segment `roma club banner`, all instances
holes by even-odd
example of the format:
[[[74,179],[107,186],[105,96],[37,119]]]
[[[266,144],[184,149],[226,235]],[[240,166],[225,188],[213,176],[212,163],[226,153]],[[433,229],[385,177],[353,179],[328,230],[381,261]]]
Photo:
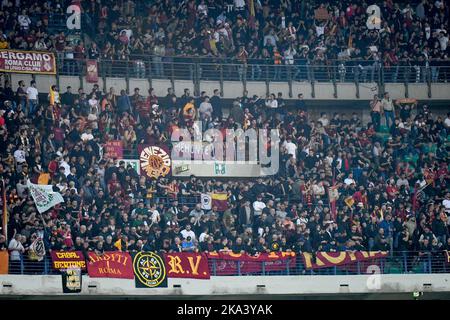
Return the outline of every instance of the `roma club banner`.
[[[132,260],[131,256],[127,253],[123,252],[106,252],[102,255],[98,255],[93,252],[89,252],[89,260],[87,266],[89,276],[95,278],[95,277],[108,278],[119,278],[132,279],[134,278]]]
[[[95,60],[86,60],[86,81],[89,83],[97,83],[98,81],[98,70],[97,61]]]
[[[54,269],[59,270],[71,268],[79,268],[82,270],[86,270],[86,262],[83,253],[80,251],[68,251],[64,252],[60,251],[51,251],[51,255],[53,267]]]
[[[230,275],[235,274],[239,271],[243,274],[255,273],[259,273],[263,271],[263,261],[264,263],[264,271],[280,271],[285,270],[288,266],[294,269],[296,262],[296,256],[294,252],[279,252],[263,253],[253,256],[246,254],[236,254],[228,252],[221,252],[219,253],[208,253],[207,255],[208,259],[214,259],[213,266],[215,269],[217,275]],[[239,263],[239,270],[238,269],[238,261]]]
[[[172,253],[164,254],[166,268],[168,277],[173,278],[183,278],[206,279],[210,279],[210,271],[208,265],[208,258],[206,254],[196,253],[192,253],[184,252],[182,253]]]
[[[138,252],[133,259],[133,267],[135,278],[135,284],[136,288],[148,288],[167,287],[167,274],[165,264],[163,258],[159,254],[152,252]]]
[[[22,73],[43,74],[52,75],[56,74],[56,62],[54,54],[49,52],[27,51],[5,49],[0,51],[0,72]]]
[[[388,256],[388,252],[382,251],[378,251],[376,252],[372,251],[368,252],[364,251],[358,251],[354,252],[316,252],[315,260],[311,253],[301,253],[304,261],[304,265],[306,269],[313,269],[324,268],[356,263],[357,262],[369,261],[375,259],[382,258]]]

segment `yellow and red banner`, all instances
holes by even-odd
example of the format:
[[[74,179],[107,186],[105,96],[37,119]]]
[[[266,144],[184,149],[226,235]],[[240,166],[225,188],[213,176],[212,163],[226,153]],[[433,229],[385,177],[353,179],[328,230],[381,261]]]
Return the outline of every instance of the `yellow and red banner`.
[[[210,279],[210,272],[208,264],[208,256],[204,253],[192,253],[184,252],[182,253],[172,253],[164,254],[165,263],[167,272],[167,276],[171,278],[183,278],[206,279]]]
[[[41,74],[48,74],[52,75],[56,74],[56,62],[54,54],[49,52],[27,51],[4,49],[0,51],[0,72],[22,73]]]
[[[8,274],[9,264],[9,256],[8,251],[0,251],[0,274]]]
[[[354,252],[317,252],[314,258],[311,253],[302,253],[305,269],[312,269],[325,268],[344,265],[348,264],[352,264],[357,262],[368,261],[388,256],[388,252],[384,251],[372,251],[368,252],[364,251],[356,251]]]
[[[211,193],[212,205],[213,206],[217,206],[217,210],[220,211],[224,211],[228,209],[228,195],[225,193]]]
[[[246,253],[220,252],[221,253],[211,252],[207,254],[208,259],[215,260],[211,262],[215,270],[217,275],[231,275],[239,273],[243,274],[258,273],[265,271],[277,271],[286,270],[287,267],[294,268],[296,264],[296,254],[293,252],[281,252],[261,253],[253,256]]]
[[[51,251],[52,264],[54,269],[59,270],[71,268],[79,268],[82,270],[86,270],[86,262],[83,253],[80,251]]]
[[[89,276],[94,277],[117,278],[134,279],[133,265],[131,256],[127,253],[123,252],[106,252],[100,255],[98,255],[93,252],[89,252],[89,258],[87,267]]]

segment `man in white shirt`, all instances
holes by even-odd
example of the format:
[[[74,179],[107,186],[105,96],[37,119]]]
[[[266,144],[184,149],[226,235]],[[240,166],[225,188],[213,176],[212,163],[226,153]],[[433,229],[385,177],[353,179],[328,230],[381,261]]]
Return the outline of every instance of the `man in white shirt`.
[[[445,208],[446,213],[449,214],[450,214],[450,193],[449,191],[446,195],[446,197],[443,201],[442,203]]]
[[[92,131],[89,127],[88,129],[87,127],[86,132],[84,132],[81,136],[81,140],[85,141],[83,142],[89,141],[94,139],[94,137],[92,133]]]
[[[38,91],[36,87],[36,83],[33,79],[30,84],[30,88],[29,86],[26,91],[27,96],[28,114],[27,116],[33,115],[36,110],[38,106]]]
[[[64,168],[64,175],[67,177],[70,173],[70,165],[68,164],[69,160],[69,158],[70,157],[66,156],[60,161],[59,166],[60,168]]]
[[[355,180],[353,179],[353,175],[351,172],[348,177],[344,180],[344,183],[349,186],[349,185],[354,184],[356,184]]]
[[[17,164],[22,164],[26,162],[26,152],[22,149],[24,149],[22,145],[21,145],[13,154]]]
[[[211,106],[210,100],[208,96],[204,96],[204,101],[200,104],[199,108],[200,118],[203,119],[210,119],[212,115],[213,109],[212,104]]]
[[[447,118],[445,119],[444,124],[446,128],[450,128],[450,112],[448,113],[447,114]]]
[[[390,97],[388,92],[385,92],[384,97],[381,102],[382,106],[382,112],[384,112],[386,121],[386,125],[389,129],[395,122],[395,107],[393,101]]]
[[[322,111],[321,116],[318,120],[319,123],[320,121],[323,127],[327,127],[329,124],[329,118],[328,120],[327,115],[324,111],[323,113]]]
[[[185,239],[190,236],[193,241],[196,239],[196,235],[195,234],[191,229],[191,225],[189,224],[187,224],[185,229],[184,229],[179,233],[182,235],[183,239]]]
[[[254,216],[260,216],[262,212],[262,211],[266,206],[264,202],[262,202],[262,196],[260,195],[258,195],[256,201],[254,201],[253,206],[254,212]]]
[[[18,21],[20,26],[22,30],[28,30],[31,23],[31,20],[27,14],[26,9],[23,9],[22,12],[22,14],[18,16]]]
[[[286,149],[288,154],[292,155],[295,160],[296,157],[297,147],[292,141],[292,137],[288,136],[286,140],[283,144],[283,148],[284,146]]]

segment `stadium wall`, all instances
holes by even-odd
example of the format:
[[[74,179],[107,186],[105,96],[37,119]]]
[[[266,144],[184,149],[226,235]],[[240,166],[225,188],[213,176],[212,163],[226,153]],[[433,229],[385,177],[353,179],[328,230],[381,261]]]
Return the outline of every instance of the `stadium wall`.
[[[168,278],[168,288],[147,289],[143,288],[135,288],[134,280],[120,279],[91,278],[85,275],[82,282],[82,293],[74,295],[99,296],[118,296],[123,295],[138,296],[142,295],[153,296],[182,296],[186,295],[199,296],[246,295],[297,295],[330,294],[366,294],[422,292],[450,292],[450,274],[388,274],[383,276],[375,275],[318,276],[270,276],[212,277],[208,280],[180,279]],[[0,296],[63,295],[61,276],[54,275],[50,276],[30,275],[1,275],[0,280]]]
[[[285,99],[296,99],[299,93],[303,93],[306,100],[371,100],[378,91],[377,83],[361,83],[357,85],[353,83],[336,83],[336,89],[332,83],[322,82],[293,82],[291,96],[288,82],[269,82],[268,86],[263,82],[255,82],[249,81],[245,83],[237,81],[223,81],[223,98],[233,99],[241,95],[245,89],[252,95],[256,94],[265,98],[267,92],[274,93],[282,92]],[[406,85],[402,83],[386,83],[383,91],[390,91],[393,99],[412,97],[421,100],[437,101],[442,100],[450,100],[450,83],[432,83],[429,89],[425,83],[410,83]],[[171,80],[157,79],[150,80],[130,78],[127,85],[126,78],[117,78],[109,77],[104,79],[99,78],[98,84],[103,90],[114,86],[117,94],[123,89],[128,89],[131,94],[134,88],[139,88],[144,95],[151,85],[155,90],[156,96],[165,96],[168,88],[173,86]],[[87,93],[93,88],[93,83],[87,83],[85,77],[65,76],[56,77],[49,75],[35,75],[38,91],[47,93],[51,85],[56,83],[62,88],[61,92],[65,92],[65,87],[72,86],[75,90],[82,86]],[[184,88],[189,88],[193,93],[194,89],[194,82],[186,80],[174,80],[173,87],[177,96],[182,96]],[[220,88],[220,81],[200,81],[200,91],[212,93],[214,89]],[[28,84],[32,79],[32,75],[26,74],[10,74],[14,91],[17,87],[18,81],[23,80]]]

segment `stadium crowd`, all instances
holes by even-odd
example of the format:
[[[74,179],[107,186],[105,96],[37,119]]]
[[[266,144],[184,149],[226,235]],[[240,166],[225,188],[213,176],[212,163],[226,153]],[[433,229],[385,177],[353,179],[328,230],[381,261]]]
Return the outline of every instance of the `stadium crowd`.
[[[370,102],[371,116],[377,120],[376,113],[387,116],[379,124],[363,123],[356,114],[322,113],[319,118],[312,118],[303,97],[299,95],[295,109],[287,108],[281,95],[262,98],[245,95],[233,101],[227,117],[223,116],[222,108],[228,108],[216,89],[211,99],[203,92],[201,97],[192,97],[188,89],[178,98],[170,88],[166,97],[156,97],[151,88],[146,98],[136,89],[130,97],[122,90],[118,96],[112,87],[109,92],[101,92],[96,85],[91,92],[72,93],[70,87],[61,95],[53,85],[52,105],[44,100],[32,101],[37,92],[34,81],[28,88],[21,82],[16,94],[6,87],[1,91],[0,130],[1,174],[6,183],[9,218],[9,240],[0,235],[0,250],[10,249],[12,260],[19,260],[36,237],[44,238],[46,250],[93,250],[100,252],[120,249],[131,252],[143,250],[186,251],[228,250],[251,253],[282,250],[300,252],[359,250],[381,250],[435,252],[450,248],[449,226],[450,202],[448,164],[450,113],[445,118],[433,115],[426,105],[413,104],[411,108],[393,101],[387,94]],[[168,176],[154,180],[140,175],[131,167],[102,156],[101,146],[110,139],[121,139],[133,154],[139,143],[170,146],[170,134],[179,128],[192,127],[194,120],[203,121],[203,128],[278,128],[280,135],[280,170],[275,176],[252,179],[178,178]],[[44,176],[63,195],[65,202],[39,215],[26,186],[26,179],[36,182]],[[202,192],[225,192],[228,196],[228,207],[221,211],[213,205],[212,210],[203,210],[199,200]],[[338,190],[336,202],[330,200],[331,187]]]
[[[81,70],[78,64],[86,58],[102,60],[101,71],[107,75],[125,73],[124,61],[133,60],[135,76],[144,77],[148,70],[154,78],[168,76],[169,71],[164,69],[166,63],[194,61],[215,62],[226,60],[239,64],[258,64],[247,71],[252,80],[260,79],[265,75],[262,65],[293,66],[289,71],[293,79],[311,79],[311,74],[303,67],[313,65],[320,78],[329,72],[327,67],[334,66],[338,79],[345,75],[347,67],[359,67],[349,69],[353,73],[361,73],[361,80],[373,81],[376,70],[383,66],[389,75],[387,80],[395,82],[407,77],[415,81],[424,81],[427,76],[433,81],[450,80],[450,70],[438,66],[448,66],[449,56],[449,6],[442,0],[433,1],[429,0],[395,2],[391,0],[379,2],[380,13],[367,14],[369,3],[353,1],[321,1],[317,2],[294,0],[273,1],[267,0],[236,0],[218,1],[214,0],[184,1],[180,4],[167,0],[160,0],[149,3],[142,1],[64,1],[54,0],[40,3],[35,1],[1,1],[0,17],[0,48],[49,50],[57,53],[63,69],[74,74]],[[95,31],[89,44],[67,32],[52,34],[48,28],[53,15],[63,15],[70,4],[82,5],[82,12],[89,16],[89,22]],[[276,67],[271,73],[273,80],[287,79],[287,71]]]
[[[63,93],[54,85],[49,101],[43,100],[34,83],[19,82],[16,92],[7,80],[0,92],[0,172],[6,184],[9,219],[8,240],[0,235],[0,250],[10,250],[12,260],[18,261],[36,237],[44,238],[46,250],[95,250],[99,252],[122,249],[131,252],[144,250],[185,251],[231,250],[235,252],[295,251],[302,252],[356,250],[377,250],[433,252],[450,249],[449,231],[450,197],[448,165],[450,113],[446,118],[432,114],[427,105],[398,103],[387,93],[370,101],[371,123],[364,122],[356,115],[322,113],[318,119],[312,116],[300,94],[294,109],[286,107],[282,94],[261,97],[245,94],[228,105],[221,99],[219,90],[193,98],[188,89],[179,97],[169,87],[167,97],[157,97],[151,88],[147,94],[135,89],[131,95],[117,87],[103,93],[96,84],[91,92],[67,87]],[[299,66],[310,64],[320,67],[336,64],[354,65],[361,69],[363,78],[369,79],[380,65],[392,69],[393,82],[400,76],[398,66],[410,66],[419,81],[429,69],[432,80],[447,79],[450,72],[436,68],[448,62],[449,5],[443,0],[398,3],[388,0],[380,3],[380,30],[367,27],[367,2],[329,1],[313,5],[307,1],[235,1],[191,0],[178,5],[171,1],[155,1],[148,5],[143,1],[72,1],[90,16],[96,31],[87,47],[81,39],[74,43],[68,33],[52,34],[48,28],[52,15],[63,14],[71,1],[4,1],[0,5],[0,48],[52,51],[66,60],[100,59],[112,67],[118,61],[139,56],[150,56],[152,65],[149,71],[156,77],[165,77],[164,62],[198,59],[227,59],[245,65],[252,63],[293,66],[294,78]],[[277,175],[255,179],[173,178],[150,179],[139,175],[133,168],[103,156],[103,147],[108,140],[122,140],[127,155],[135,155],[139,144],[170,146],[171,133],[180,128],[192,128],[194,120],[202,121],[203,128],[277,128],[280,134],[280,169]],[[66,200],[43,214],[39,214],[26,186],[27,178],[36,183],[43,176]],[[228,193],[228,209],[203,210],[200,203],[200,194],[213,191]],[[259,79],[263,70],[251,67],[252,78]],[[285,74],[274,68],[274,79],[281,80]],[[70,63],[74,72],[82,71]]]

